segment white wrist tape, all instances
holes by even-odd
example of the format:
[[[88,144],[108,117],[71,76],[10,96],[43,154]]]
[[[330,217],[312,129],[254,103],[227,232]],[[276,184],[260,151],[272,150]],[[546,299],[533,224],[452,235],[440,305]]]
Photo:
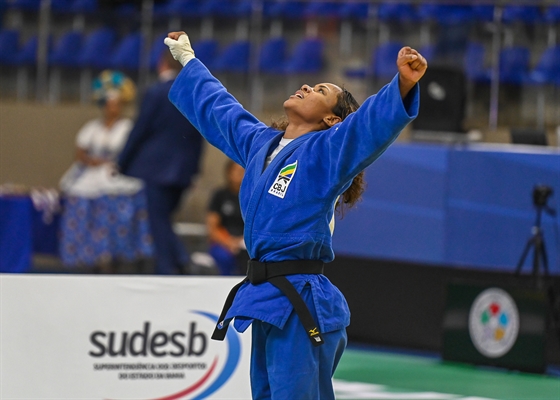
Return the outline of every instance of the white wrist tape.
[[[170,51],[174,58],[178,61],[184,66],[192,59],[196,57],[190,43],[190,41],[187,35],[183,34],[176,40],[169,38],[169,37],[164,39],[164,43],[169,47]]]

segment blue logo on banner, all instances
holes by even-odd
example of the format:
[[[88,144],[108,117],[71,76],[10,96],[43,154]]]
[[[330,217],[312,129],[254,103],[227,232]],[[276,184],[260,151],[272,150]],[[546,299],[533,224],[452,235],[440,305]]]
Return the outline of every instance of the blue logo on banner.
[[[231,328],[227,333],[226,337],[228,345],[228,354],[223,369],[211,384],[201,393],[190,400],[200,400],[206,398],[215,392],[227,382],[234,372],[239,362],[241,353],[241,344],[237,333]],[[192,385],[179,392],[152,400],[177,400],[194,392],[206,383],[206,381],[210,380],[218,361],[218,357],[216,357],[206,374],[199,380]],[[194,313],[209,318],[215,325],[218,320],[218,316],[214,314],[202,311],[191,311]]]
[[[241,353],[241,348],[240,341],[237,334],[234,329],[229,329],[226,335],[226,339],[228,344],[228,352],[226,361],[222,371],[216,379],[205,391],[192,399],[193,400],[200,400],[206,398],[225,384],[234,372],[239,362]],[[192,311],[195,313],[207,317],[215,323],[219,322],[217,315],[202,311]]]

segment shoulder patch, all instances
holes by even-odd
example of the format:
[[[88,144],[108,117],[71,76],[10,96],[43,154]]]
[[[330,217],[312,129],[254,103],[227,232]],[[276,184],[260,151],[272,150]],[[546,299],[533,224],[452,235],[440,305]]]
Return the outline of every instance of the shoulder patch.
[[[282,168],[279,173],[271,187],[269,189],[268,193],[283,199],[287,190],[294,176],[297,169],[297,160],[296,162],[288,165]]]

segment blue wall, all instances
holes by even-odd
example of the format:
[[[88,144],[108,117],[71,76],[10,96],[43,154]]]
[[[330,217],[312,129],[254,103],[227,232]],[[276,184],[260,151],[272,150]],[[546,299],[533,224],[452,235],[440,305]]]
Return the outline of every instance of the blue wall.
[[[530,146],[489,145],[452,146],[395,143],[366,172],[367,188],[363,200],[341,220],[337,220],[333,241],[336,254],[372,258],[390,259],[441,265],[474,267],[497,270],[514,270],[534,224],[536,214],[532,199],[533,186],[544,183],[555,190],[548,204],[558,209],[560,202],[560,150]],[[542,225],[545,235],[550,273],[560,274],[560,216],[543,215]],[[524,271],[529,272],[532,258],[528,257]]]

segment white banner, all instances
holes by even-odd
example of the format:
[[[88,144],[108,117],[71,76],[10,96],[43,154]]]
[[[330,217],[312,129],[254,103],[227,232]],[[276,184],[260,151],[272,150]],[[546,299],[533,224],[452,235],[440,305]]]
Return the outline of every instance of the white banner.
[[[168,277],[61,275],[13,275],[1,274],[0,279],[0,388],[0,399],[103,399],[107,400],[136,399],[170,400],[179,399],[247,399],[251,397],[249,383],[250,331],[240,335],[231,327],[224,342],[210,340],[211,334],[228,292],[242,277]]]

